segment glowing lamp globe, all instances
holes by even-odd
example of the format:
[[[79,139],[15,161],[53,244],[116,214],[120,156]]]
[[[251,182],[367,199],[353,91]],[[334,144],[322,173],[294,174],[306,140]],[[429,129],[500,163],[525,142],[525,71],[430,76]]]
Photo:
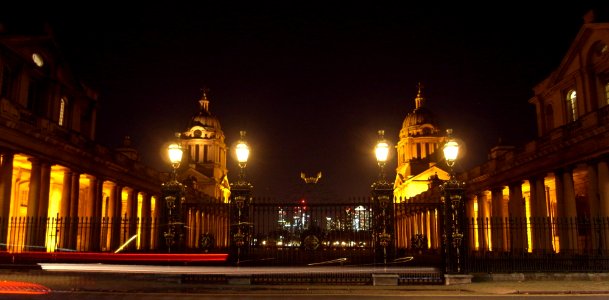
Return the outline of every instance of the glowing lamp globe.
[[[183,154],[183,151],[180,145],[176,143],[173,143],[168,146],[168,151],[169,159],[171,163],[174,168],[177,168],[181,162]]]

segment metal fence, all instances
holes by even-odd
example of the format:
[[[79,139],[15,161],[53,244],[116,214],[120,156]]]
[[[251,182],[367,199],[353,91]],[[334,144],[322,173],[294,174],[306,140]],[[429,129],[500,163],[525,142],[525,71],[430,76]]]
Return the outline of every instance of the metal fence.
[[[605,217],[593,218],[543,218],[490,218],[470,219],[467,225],[469,252],[466,262],[466,269],[471,272],[609,272],[609,218]]]
[[[361,199],[338,203],[279,203],[266,201],[255,201],[251,206],[251,239],[247,247],[243,249],[244,264],[284,265],[325,264],[357,264],[370,263],[373,258],[372,212],[369,199]]]
[[[371,205],[368,199],[341,203],[294,203],[254,202],[251,207],[251,237],[243,250],[241,262],[245,265],[304,265],[345,264],[354,265],[375,263]],[[500,218],[470,219],[465,226],[467,250],[464,260],[465,272],[609,272],[609,217],[597,218]],[[37,218],[19,217],[0,220],[0,229],[3,235],[2,250],[10,252],[38,251],[133,252],[163,252],[160,237],[166,228],[166,222],[156,218]],[[432,205],[398,204],[396,210],[396,240],[397,256],[411,255],[416,258],[405,265],[423,265],[440,267],[442,263],[441,230],[437,208]],[[183,251],[192,253],[229,251],[230,242],[227,204],[188,207],[186,217],[186,247]],[[211,234],[213,244],[203,248],[201,236]]]
[[[5,237],[5,241],[1,247],[8,252],[41,251],[51,252],[64,251],[110,252],[118,251],[152,250],[158,245],[154,237],[161,223],[158,218],[145,218],[147,219],[120,217],[115,218],[73,217],[52,217],[48,218],[38,217],[12,217],[8,219],[0,219],[0,229]]]

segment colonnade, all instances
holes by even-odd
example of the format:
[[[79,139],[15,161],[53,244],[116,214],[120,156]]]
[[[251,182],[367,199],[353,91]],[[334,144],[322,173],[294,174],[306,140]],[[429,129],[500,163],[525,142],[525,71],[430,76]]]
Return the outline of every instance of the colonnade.
[[[137,237],[126,249],[149,250],[156,246],[153,218],[158,216],[156,208],[156,198],[151,193],[112,179],[93,174],[85,174],[74,168],[56,165],[42,159],[4,151],[0,157],[0,249],[11,251],[49,251],[66,250],[89,251],[115,251],[132,237]]]
[[[470,249],[498,251],[586,253],[592,251],[609,250],[609,165],[607,159],[597,159],[545,173],[533,174],[525,178],[513,179],[508,182],[468,192],[467,215],[470,221]]]
[[[442,219],[439,213],[442,209],[442,205],[436,204],[404,203],[396,203],[396,247],[404,249],[410,249],[422,246],[426,249],[440,249],[442,244],[441,235],[442,237],[441,226]],[[414,241],[419,238],[425,238],[426,245],[413,245]]]
[[[227,205],[223,203],[219,203],[215,205],[207,205],[194,207],[187,209],[187,234],[186,247],[192,249],[201,249],[201,235],[206,234],[213,236],[214,243],[212,247],[217,248],[227,248],[229,245],[229,218]]]

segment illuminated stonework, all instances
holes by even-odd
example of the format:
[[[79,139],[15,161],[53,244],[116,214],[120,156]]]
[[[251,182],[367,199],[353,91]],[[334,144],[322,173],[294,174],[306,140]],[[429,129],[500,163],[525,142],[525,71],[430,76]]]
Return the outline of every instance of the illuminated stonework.
[[[609,23],[593,23],[590,19],[582,27],[560,64],[548,76],[533,88],[534,96],[528,101],[535,106],[538,137],[519,147],[498,146],[490,150],[489,161],[464,173],[461,178],[468,182],[468,196],[467,213],[475,222],[470,247],[479,251],[499,251],[582,254],[587,253],[600,253],[609,249],[609,231],[600,225],[609,215],[609,138],[609,55],[603,49],[609,40]]]
[[[9,33],[19,35],[17,39],[1,39],[0,44],[0,143],[0,237],[0,250],[11,252],[34,251],[113,251],[133,236],[138,236],[137,242],[127,245],[130,250],[149,250],[155,248],[155,230],[141,230],[152,227],[148,220],[156,215],[154,196],[159,193],[160,173],[139,162],[136,153],[132,156],[123,151],[108,148],[95,142],[96,127],[97,93],[75,77],[57,50],[51,32],[41,32],[46,37],[23,35],[18,31]]]
[[[199,99],[200,108],[198,112],[192,117],[186,130],[180,134],[180,141],[184,150],[185,148],[184,166],[178,173],[178,177],[179,181],[189,183],[194,190],[198,191],[211,198],[218,199],[223,203],[227,203],[230,195],[230,187],[227,176],[227,148],[225,142],[225,137],[218,119],[209,112],[209,100],[205,89],[200,100]],[[189,201],[196,201],[194,198]]]
[[[396,170],[396,177],[394,185],[394,195],[400,199],[405,199],[413,197],[428,190],[430,181],[437,176],[439,179],[446,180],[449,178],[448,172],[437,166],[439,159],[437,150],[438,150],[446,138],[438,126],[433,113],[424,106],[425,99],[423,96],[423,86],[419,84],[418,91],[415,101],[415,109],[406,116],[399,134],[399,141],[396,147],[397,149],[398,162]]]

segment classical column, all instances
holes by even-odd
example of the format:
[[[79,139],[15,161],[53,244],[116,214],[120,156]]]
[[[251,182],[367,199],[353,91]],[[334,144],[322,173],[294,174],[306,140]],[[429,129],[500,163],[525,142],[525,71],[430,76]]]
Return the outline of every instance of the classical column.
[[[478,208],[478,216],[477,220],[478,224],[478,230],[479,250],[489,250],[489,242],[487,233],[488,229],[489,222],[488,218],[489,214],[489,210],[488,205],[484,191],[482,191],[477,194]]]
[[[76,250],[79,245],[77,245],[78,237],[78,228],[80,221],[78,213],[80,194],[80,173],[76,172],[71,172],[71,185],[70,206],[70,219],[71,221],[69,225],[70,229],[69,228],[70,233],[68,238],[69,244],[69,249]]]
[[[441,233],[438,227],[438,213],[437,209],[434,209],[431,213],[430,218],[431,216],[431,227],[432,233],[430,238],[431,244],[432,249],[440,249],[441,243]]]
[[[577,234],[577,214],[575,200],[575,194],[574,183],[572,175],[572,169],[566,169],[555,172],[555,174],[557,205],[559,218],[557,222],[560,248],[560,252],[573,252],[576,250]]]
[[[474,217],[475,219],[475,209],[474,211],[475,195],[473,198],[470,194],[467,198],[466,209],[466,223],[465,225],[468,230],[467,232],[468,242],[468,247],[470,251],[475,250],[476,245],[476,241],[475,222]]]
[[[201,243],[200,238],[202,234],[201,229],[201,211],[198,209],[193,209],[194,213],[193,222],[194,227],[190,229],[192,233],[193,231],[193,237],[194,235],[193,242],[193,248],[195,249],[199,249]]]
[[[63,220],[63,218],[67,218],[70,217],[70,200],[72,185],[71,187],[72,179],[72,171],[65,167],[63,176],[62,193],[59,212],[59,217],[62,218],[62,223],[63,223],[67,220]]]
[[[87,203],[85,221],[88,225],[89,230],[87,231],[86,244],[87,251],[99,251],[100,241],[99,239],[101,231],[101,213],[103,180],[91,175],[89,178],[90,180],[89,191],[89,202]]]
[[[601,219],[600,228],[600,237],[601,249],[607,251],[609,250],[609,229],[607,226],[609,223],[609,165],[606,160],[603,160],[598,163],[598,176],[599,204],[599,212],[598,214]]]
[[[41,173],[40,190],[41,194],[40,195],[40,200],[38,210],[38,216],[46,219],[48,216],[49,199],[50,191],[50,185],[51,167],[50,163],[46,162],[41,162]]]
[[[46,251],[46,238],[49,219],[48,218],[49,197],[50,193],[50,185],[51,167],[50,163],[42,161],[40,166],[41,168],[40,189],[40,193],[38,211],[37,216],[39,223],[38,231],[36,238],[36,246],[41,247],[41,251]],[[51,233],[54,235],[57,233]]]
[[[588,200],[590,207],[590,214],[593,218],[599,215],[600,206],[599,191],[599,184],[597,168],[598,162],[587,162],[587,172],[586,179],[588,183],[586,187],[588,196]]]
[[[539,176],[529,179],[531,192],[530,190],[531,197],[530,204],[531,210],[533,250],[540,252],[552,252],[551,242],[550,229],[548,220],[546,198],[545,192],[544,175]]]
[[[41,250],[37,242],[37,237],[41,226],[38,211],[41,193],[41,179],[42,173],[40,160],[36,158],[30,158],[31,166],[29,190],[28,196],[26,228],[26,233],[24,245],[26,250],[33,251],[37,251]]]
[[[116,251],[120,247],[121,243],[120,239],[121,235],[121,231],[122,217],[121,213],[122,209],[122,191],[123,187],[117,183],[113,187],[111,192],[108,210],[109,211],[110,229],[110,251]]]
[[[412,242],[413,238],[417,232],[416,214],[411,212],[410,211],[408,217],[409,227],[409,231],[407,239],[409,246],[410,249],[412,246]]]
[[[150,229],[151,221],[151,195],[148,193],[143,193],[142,207],[141,210],[142,211],[141,215],[140,244],[140,249],[146,251],[150,249],[150,237],[151,227]]]
[[[504,243],[506,242],[506,238],[504,235],[504,218],[506,217],[504,212],[503,197],[503,187],[496,187],[491,190],[492,211],[491,224],[491,236],[493,251],[503,251],[507,249],[506,245]]]
[[[158,227],[158,221],[161,216],[160,211],[159,202],[159,198],[156,194],[155,196],[151,197],[151,211],[150,228],[150,233],[149,237],[150,247],[148,247],[152,250],[158,250],[159,245],[158,238],[158,232],[160,231]]]
[[[138,199],[138,191],[134,189],[130,189],[130,192],[128,193],[127,206],[127,215],[129,227],[128,231],[128,235],[126,238],[125,242],[137,234],[138,214],[137,215]],[[128,249],[135,250],[136,248],[136,243],[131,242]]]
[[[587,165],[586,180],[587,178],[587,195],[590,211],[590,217],[591,215],[590,223],[592,232],[591,233],[591,242],[593,250],[599,249],[600,245],[600,238],[598,235],[599,231],[597,230],[598,220],[598,214],[600,209],[599,194],[599,184],[597,168],[597,162],[588,162]]]
[[[41,163],[39,159],[35,158],[30,158],[31,166],[30,179],[28,199],[27,210],[27,217],[31,219],[38,217],[38,210],[41,192],[41,178],[42,174]]]
[[[13,153],[4,152],[2,153],[0,169],[0,250],[6,250],[8,239],[8,226],[10,215],[10,204],[12,189],[12,173],[14,156]]]
[[[520,181],[509,184],[509,199],[508,206],[510,218],[510,237],[511,253],[523,253],[527,252],[528,243],[527,240],[527,223],[525,207],[525,201],[522,192],[522,182]]]

